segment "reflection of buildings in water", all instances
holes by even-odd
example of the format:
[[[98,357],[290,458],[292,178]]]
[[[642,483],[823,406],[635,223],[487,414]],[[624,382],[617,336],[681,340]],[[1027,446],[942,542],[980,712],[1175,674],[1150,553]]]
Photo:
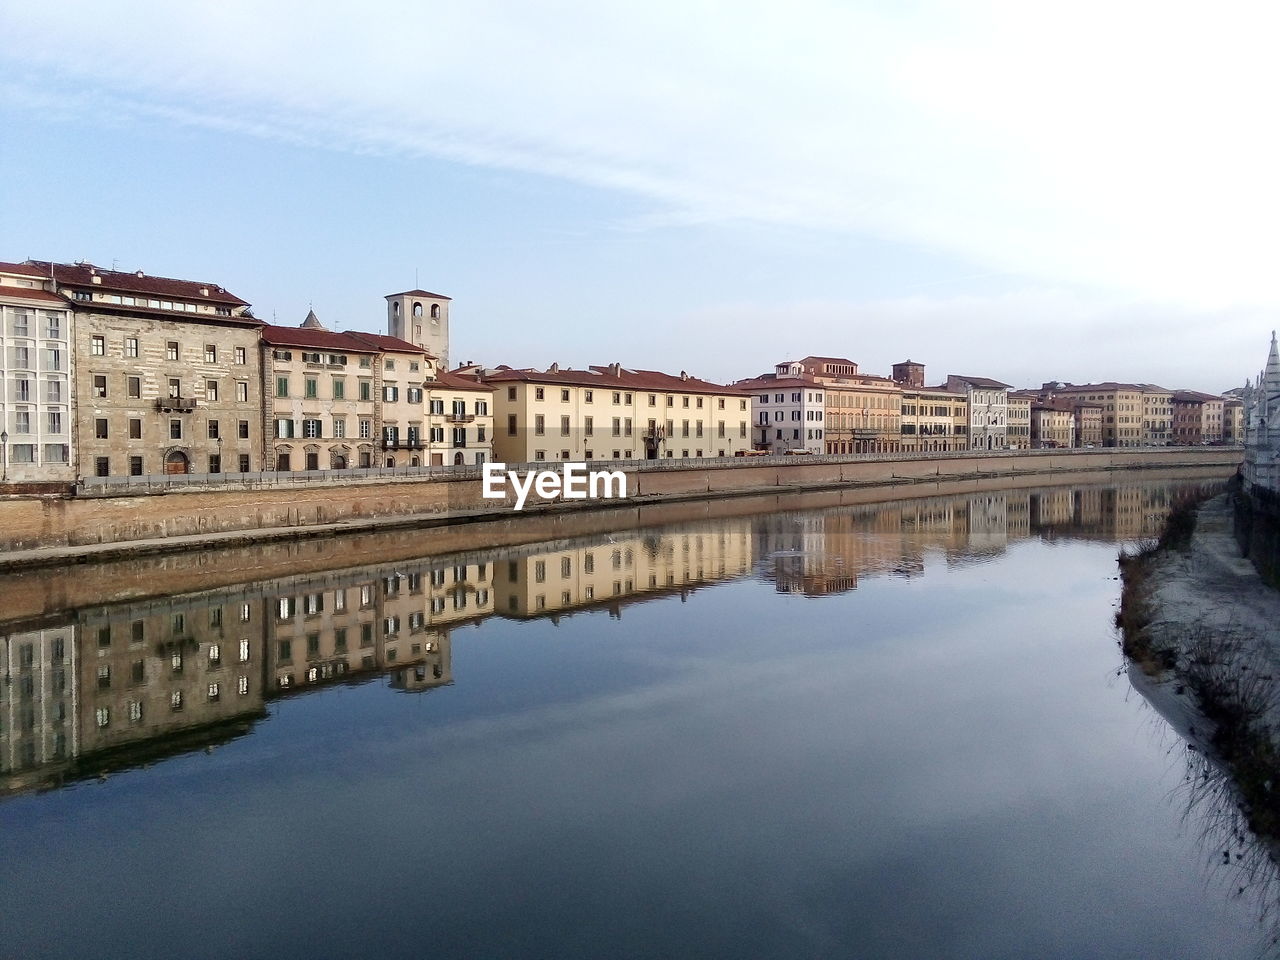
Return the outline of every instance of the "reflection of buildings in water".
[[[494,585],[498,598],[497,612],[505,616],[524,618],[556,614],[593,605],[610,605],[616,615],[618,603],[746,575],[753,564],[749,522],[741,520],[719,522],[713,529],[698,528],[657,533],[640,533],[595,538],[589,543],[574,542],[555,549],[519,548],[508,551],[496,565]]]
[[[75,611],[61,624],[0,634],[0,796],[225,741],[248,731],[273,697],[383,675],[399,691],[424,691],[452,683],[450,629],[492,616],[556,618],[572,610],[606,606],[616,615],[624,604],[748,574],[760,557],[762,574],[780,592],[817,596],[852,591],[864,575],[916,576],[924,570],[927,550],[940,550],[950,564],[992,555],[1029,533],[1111,540],[1156,535],[1171,500],[1171,489],[1157,484],[939,497],[805,513],[784,513],[436,558],[275,580],[237,588]]]
[[[12,789],[28,789],[41,785],[38,776],[21,776],[21,771],[35,771],[43,767],[61,765],[78,752],[79,738],[76,717],[76,647],[74,630],[69,624],[60,627],[17,632],[6,635],[0,645],[0,670],[3,674],[0,689],[0,776],[16,775]],[[0,795],[6,792],[6,784],[0,780]]]

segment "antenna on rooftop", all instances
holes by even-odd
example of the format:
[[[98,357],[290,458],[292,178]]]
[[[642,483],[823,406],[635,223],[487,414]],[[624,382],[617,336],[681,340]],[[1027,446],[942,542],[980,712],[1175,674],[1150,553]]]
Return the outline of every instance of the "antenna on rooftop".
[[[419,285],[419,272],[417,267],[415,267],[415,275],[414,286],[416,290]]]

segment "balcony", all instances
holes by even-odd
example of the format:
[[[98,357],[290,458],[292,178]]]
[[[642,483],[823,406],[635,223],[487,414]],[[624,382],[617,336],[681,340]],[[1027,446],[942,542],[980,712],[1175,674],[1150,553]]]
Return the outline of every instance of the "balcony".
[[[421,440],[397,439],[392,440],[384,438],[381,442],[381,449],[393,451],[398,450],[423,450],[427,446],[426,442]]]
[[[476,415],[452,412],[446,415],[445,419],[448,423],[455,424],[465,424],[473,422]]]
[[[156,398],[155,407],[158,412],[170,412],[189,413],[194,411],[197,406],[197,400],[192,397],[178,397]]]

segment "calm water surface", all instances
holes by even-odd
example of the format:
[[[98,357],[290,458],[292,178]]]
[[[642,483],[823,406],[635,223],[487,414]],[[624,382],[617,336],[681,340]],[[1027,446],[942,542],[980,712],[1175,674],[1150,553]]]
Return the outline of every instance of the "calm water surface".
[[[1151,534],[1175,486],[1137,486],[1011,492],[734,519],[268,581],[194,595],[106,605],[7,630],[0,739],[0,957],[601,957],[1240,958],[1258,955],[1257,913],[1211,865],[1220,856],[1181,794],[1185,745],[1129,683],[1113,632],[1117,543]]]

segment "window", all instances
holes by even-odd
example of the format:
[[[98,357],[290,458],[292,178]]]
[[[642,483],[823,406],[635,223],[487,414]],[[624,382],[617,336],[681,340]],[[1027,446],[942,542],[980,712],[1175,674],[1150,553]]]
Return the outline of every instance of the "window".
[[[168,396],[172,399],[177,399],[182,396],[180,380],[172,378],[168,380]]]
[[[537,387],[535,390],[535,400],[543,400],[545,397],[545,390],[541,387]]]
[[[218,420],[209,420],[207,424],[208,438],[216,440],[220,438],[220,428]],[[217,471],[209,471],[213,473]]]
[[[237,427],[237,434],[240,439],[249,439],[249,420],[239,420]]]
[[[389,385],[384,387],[384,393],[383,398],[384,402],[396,402],[398,399],[398,387]]]
[[[24,411],[20,411],[15,414],[15,433],[24,434],[28,434],[31,432],[30,427],[30,412]]]
[[[517,423],[517,416],[513,414],[509,414],[507,420],[507,432],[508,436],[516,436],[518,432]]]
[[[207,363],[217,363],[217,350],[216,345],[210,344],[206,344],[204,347],[204,361]]]
[[[208,380],[206,383],[206,401],[218,401],[218,382],[215,380]]]
[[[62,413],[57,411],[50,411],[47,415],[47,433],[58,434],[62,433]]]
[[[512,401],[516,400],[517,396],[517,388],[513,386],[508,387],[507,396],[508,400]]]
[[[137,455],[129,456],[129,474],[132,476],[139,476],[143,475],[143,458]]]
[[[61,358],[63,353],[58,349],[49,349],[46,351],[47,365],[46,369],[54,371],[58,371],[62,369]]]
[[[238,471],[241,473],[246,473],[250,471],[250,456],[247,454],[240,454],[238,457]]]
[[[341,378],[332,378],[332,395],[333,399],[345,399],[345,381]]]
[[[361,419],[359,422],[359,437],[362,439],[370,439],[372,435],[372,421],[367,419]]]
[[[235,385],[236,389],[236,401],[243,403],[248,402],[248,385],[247,381],[237,381]]]
[[[141,394],[141,377],[131,376],[126,378],[126,392],[128,398],[139,399]]]
[[[304,379],[304,397],[307,399],[316,399],[318,396],[318,384],[316,378],[308,377]]]
[[[569,436],[570,432],[570,416],[561,416],[561,436]]]
[[[94,398],[107,398],[107,377],[104,375],[95,375],[93,378],[93,394]]]
[[[178,361],[179,357],[179,346],[177,341],[168,341],[166,344],[166,361]]]
[[[110,475],[109,457],[95,457],[95,475],[99,477],[106,477]]]
[[[182,439],[182,424],[180,419],[170,419],[170,429],[169,433],[171,439]]]
[[[234,348],[234,362],[238,365],[245,365],[247,361],[247,356],[246,347],[239,346]]]
[[[91,355],[96,356],[105,356],[105,337],[101,335],[93,335],[91,338]]]
[[[276,377],[276,397],[282,398],[288,396],[289,390],[288,376]]]
[[[345,429],[345,418],[334,418],[332,422],[332,436],[335,438],[345,438],[346,434]]]
[[[541,436],[545,434],[545,419],[543,415],[535,415],[535,435]]]
[[[569,402],[570,398],[570,391],[567,389],[561,389],[561,402]]]
[[[359,400],[364,401],[370,401],[372,398],[372,382],[363,379],[359,384]]]
[[[105,418],[97,418],[95,421],[95,439],[107,439],[109,435],[108,428],[108,420]]]
[[[322,437],[322,421],[318,419],[303,419],[303,438],[314,439]]]

